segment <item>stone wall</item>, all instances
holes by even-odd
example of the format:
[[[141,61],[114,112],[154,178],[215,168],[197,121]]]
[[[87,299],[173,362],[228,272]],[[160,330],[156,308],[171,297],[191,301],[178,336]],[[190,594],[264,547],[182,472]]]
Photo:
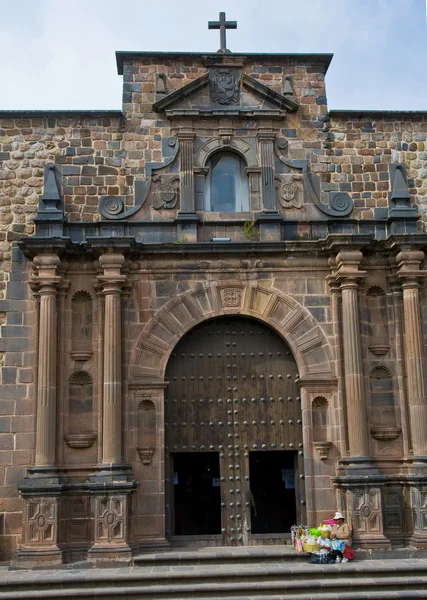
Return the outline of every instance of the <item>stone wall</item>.
[[[34,465],[37,304],[29,285],[31,274],[30,264],[13,242],[34,233],[34,220],[43,186],[43,166],[48,163],[61,165],[65,214],[71,223],[99,221],[98,201],[102,195],[124,196],[127,207],[134,203],[134,177],[144,175],[146,163],[162,161],[162,139],[174,134],[177,126],[152,111],[154,102],[203,75],[207,69],[201,58],[133,58],[124,64],[123,111],[59,113],[0,113],[0,456],[0,557],[10,559],[21,539],[22,501],[18,498],[17,485],[22,481],[27,466]],[[327,112],[324,76],[325,65],[318,61],[285,60],[269,57],[268,63],[247,57],[243,72],[282,94],[286,75],[301,108],[278,125],[279,134],[288,140],[289,159],[310,160],[311,170],[321,178],[323,191],[349,192],[356,206],[351,216],[357,219],[386,219],[390,186],[389,164],[397,162],[406,164],[409,190],[421,216],[418,229],[424,231],[427,218],[427,118],[426,114]],[[142,260],[129,266],[134,283],[131,297],[125,301],[126,362],[131,365],[131,353],[143,327],[173,296],[188,293],[208,281],[239,279],[243,281],[257,280],[267,288],[271,286],[301,305],[316,319],[331,347],[335,347],[338,335],[334,327],[339,317],[337,301],[332,298],[325,279],[331,269],[324,255],[320,260],[315,253],[298,263],[276,262],[267,257],[265,263],[228,257],[222,259]],[[392,331],[396,323],[388,280],[389,268],[387,259],[367,261],[368,274],[363,294],[377,284],[388,296],[389,344],[392,349],[387,361],[388,368],[399,358],[395,353],[397,333]],[[96,268],[91,261],[81,264],[71,259],[67,276],[70,282],[68,297],[82,289],[95,297],[92,280],[96,278]],[[331,419],[334,440],[341,453],[345,452],[345,418],[335,406]],[[311,476],[323,482],[333,474],[333,466],[320,462]],[[81,451],[63,447],[59,455],[76,469]],[[92,365],[86,367],[95,382],[95,395],[102,383],[95,359]],[[63,381],[67,381],[78,366],[68,359],[63,364]],[[375,362],[364,348],[365,372],[379,365],[382,359]],[[371,333],[369,320],[362,320],[362,334],[367,348]],[[144,527],[155,515],[136,509]],[[242,137],[255,125],[249,120],[240,124]],[[134,447],[126,440],[129,462],[135,461]],[[381,442],[374,441],[371,448],[376,456],[381,457]],[[95,397],[93,422],[99,421],[100,408]],[[67,315],[66,344],[70,344],[69,305]],[[143,477],[140,462],[134,464],[137,479]],[[93,462],[96,444],[85,453]],[[135,422],[129,421],[129,431],[135,436]],[[401,456],[401,447],[396,446],[393,456]],[[209,129],[205,122],[198,125],[200,131]],[[368,310],[363,300],[362,311]]]

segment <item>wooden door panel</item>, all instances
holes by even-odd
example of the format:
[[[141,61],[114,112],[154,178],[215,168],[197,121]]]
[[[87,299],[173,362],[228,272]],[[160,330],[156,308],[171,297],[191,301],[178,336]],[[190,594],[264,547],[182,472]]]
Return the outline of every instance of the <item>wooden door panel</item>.
[[[167,368],[166,379],[169,383],[165,396],[165,414],[166,464],[170,452],[220,452],[220,470],[223,544],[249,544],[250,520],[250,489],[249,452],[267,450],[302,450],[301,410],[296,380],[297,370],[295,361],[285,342],[266,326],[252,319],[225,317],[204,323],[185,336],[176,347]],[[303,466],[302,455],[298,461],[300,473]]]

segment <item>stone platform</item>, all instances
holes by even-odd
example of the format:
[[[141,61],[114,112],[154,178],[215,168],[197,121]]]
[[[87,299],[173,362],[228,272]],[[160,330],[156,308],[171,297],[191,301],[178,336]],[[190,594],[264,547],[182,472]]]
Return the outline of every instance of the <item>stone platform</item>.
[[[427,598],[427,558],[393,558],[370,560],[356,558],[352,563],[325,565],[311,565],[307,563],[308,555],[298,555],[288,547],[215,548],[144,554],[136,557],[134,566],[126,567],[87,568],[83,565],[72,565],[65,569],[12,571],[5,567],[0,568],[0,599],[5,600],[21,600],[41,598],[59,600],[63,598],[109,600],[123,599],[172,600],[184,599],[225,600],[309,600],[313,599],[326,600],[354,600],[372,598],[384,600],[400,598]]]

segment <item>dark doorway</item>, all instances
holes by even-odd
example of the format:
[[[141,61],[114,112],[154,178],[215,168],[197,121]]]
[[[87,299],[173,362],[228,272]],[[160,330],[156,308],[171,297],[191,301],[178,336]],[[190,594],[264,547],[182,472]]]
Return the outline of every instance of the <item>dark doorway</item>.
[[[252,534],[288,533],[291,527],[296,521],[295,468],[296,451],[261,451],[249,453],[251,512],[251,530]]]
[[[173,461],[174,515],[175,519],[174,535],[208,535],[221,533],[220,479],[219,453],[213,452],[197,452],[193,453],[172,453]]]

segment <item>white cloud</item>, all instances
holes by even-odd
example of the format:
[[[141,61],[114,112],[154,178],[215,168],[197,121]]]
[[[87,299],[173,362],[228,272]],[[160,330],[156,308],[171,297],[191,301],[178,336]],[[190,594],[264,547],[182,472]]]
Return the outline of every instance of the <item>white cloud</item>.
[[[77,0],[67,3],[56,0],[17,0],[13,4],[4,2],[0,29],[4,59],[0,66],[0,109],[48,108],[121,108],[121,78],[116,75],[114,50],[146,50],[215,51],[220,43],[218,31],[207,31],[207,21],[217,19],[220,11],[226,9],[228,19],[238,21],[238,29],[228,32],[228,47],[235,51],[266,52],[335,52],[328,80],[329,105],[335,108],[416,108],[427,108],[427,84],[423,75],[427,41],[423,0],[226,0],[212,0],[208,5],[196,0],[164,0],[161,4],[138,0],[129,0],[119,3],[112,0]]]

